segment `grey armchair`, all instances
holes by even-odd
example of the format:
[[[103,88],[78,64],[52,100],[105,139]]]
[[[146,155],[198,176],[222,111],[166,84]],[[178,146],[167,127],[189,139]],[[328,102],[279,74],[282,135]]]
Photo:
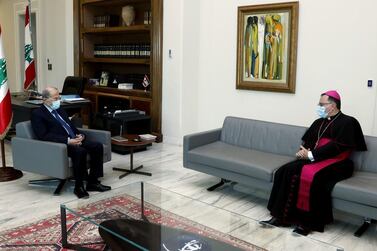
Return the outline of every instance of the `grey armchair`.
[[[29,184],[36,185],[42,185],[47,182],[57,181],[58,184],[54,192],[55,195],[58,195],[63,187],[67,180],[73,176],[73,171],[71,167],[71,160],[67,155],[67,146],[64,144],[38,140],[33,131],[30,121],[25,121],[16,124],[16,136],[12,138],[12,143],[13,166],[17,169],[29,172],[45,175],[53,178],[54,179],[34,180],[29,181]],[[103,161],[107,162],[111,160],[111,136],[109,131],[105,131],[89,129],[79,129],[85,134],[87,139],[103,143],[104,151]]]

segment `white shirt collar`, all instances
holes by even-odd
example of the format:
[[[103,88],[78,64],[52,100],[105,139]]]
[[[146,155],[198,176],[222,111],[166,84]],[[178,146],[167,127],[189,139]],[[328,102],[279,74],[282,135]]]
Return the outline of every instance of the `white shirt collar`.
[[[54,109],[50,109],[52,108],[48,106],[49,105],[43,104],[48,110],[51,114],[53,110]]]

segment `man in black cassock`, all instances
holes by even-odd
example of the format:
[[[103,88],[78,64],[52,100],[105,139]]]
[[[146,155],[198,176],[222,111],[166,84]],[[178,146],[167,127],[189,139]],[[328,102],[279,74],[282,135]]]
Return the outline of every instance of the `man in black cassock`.
[[[305,133],[302,138],[303,142],[299,150],[296,154],[297,160],[284,165],[277,170],[274,176],[274,182],[267,208],[268,208],[272,216],[270,220],[260,222],[263,224],[268,224],[276,226],[285,226],[296,225],[294,232],[302,235],[306,235],[313,231],[324,232],[324,225],[333,221],[331,197],[331,192],[334,186],[337,182],[352,176],[353,170],[353,162],[348,158],[352,151],[365,151],[367,150],[362,131],[359,122],[354,118],[344,114],[340,111],[341,105],[341,98],[337,91],[332,90],[322,94],[317,108],[317,112],[320,118],[316,120]]]

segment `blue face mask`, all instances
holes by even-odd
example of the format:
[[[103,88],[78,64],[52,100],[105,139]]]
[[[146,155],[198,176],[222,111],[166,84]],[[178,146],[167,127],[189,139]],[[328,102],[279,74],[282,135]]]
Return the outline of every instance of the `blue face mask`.
[[[326,118],[328,116],[328,112],[326,112],[326,108],[323,106],[319,106],[318,104],[317,109],[318,110],[316,110],[319,117],[322,118]]]
[[[53,101],[50,107],[52,110],[56,110],[60,108],[60,100],[56,100],[54,101]]]

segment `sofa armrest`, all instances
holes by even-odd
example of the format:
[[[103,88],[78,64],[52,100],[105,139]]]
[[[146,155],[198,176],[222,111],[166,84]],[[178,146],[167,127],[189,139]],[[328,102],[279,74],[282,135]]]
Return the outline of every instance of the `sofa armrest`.
[[[183,140],[184,142],[184,151],[188,151],[194,148],[211,143],[216,141],[220,139],[221,132],[222,128],[217,128],[219,129],[215,129],[207,131],[185,135]]]
[[[187,154],[191,149],[204,145],[217,141],[220,139],[221,132],[222,128],[217,128],[219,129],[215,129],[207,131],[185,135],[183,139],[183,162],[185,163],[187,159]]]
[[[13,137],[11,142],[12,146],[13,164],[15,168],[21,170],[44,175],[63,179],[69,177],[69,163],[67,155],[67,148],[66,144],[50,142],[24,138],[18,137]]]

